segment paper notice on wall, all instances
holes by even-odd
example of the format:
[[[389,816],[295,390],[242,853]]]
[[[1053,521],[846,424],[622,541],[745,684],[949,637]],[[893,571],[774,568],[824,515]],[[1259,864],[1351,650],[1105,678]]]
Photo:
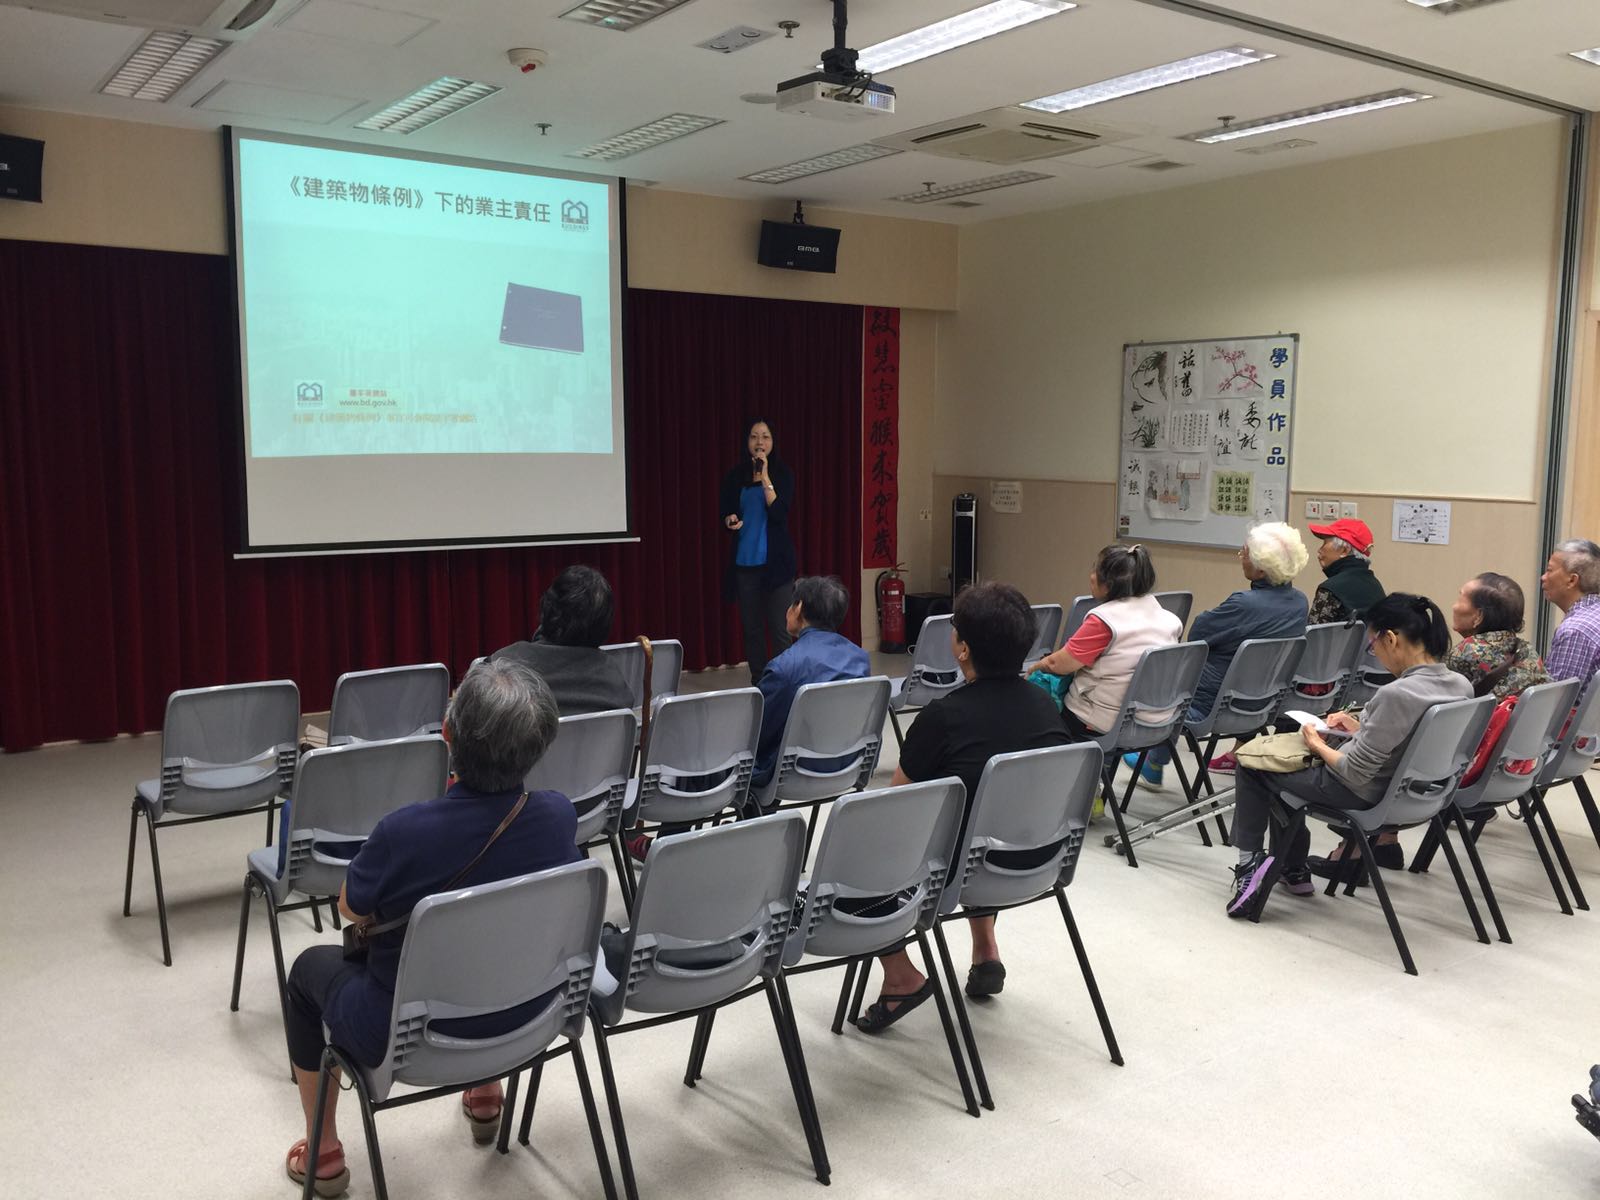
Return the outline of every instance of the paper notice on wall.
[[[1130,514],[1137,513],[1141,510],[1146,484],[1146,477],[1144,465],[1144,456],[1135,454],[1125,454],[1123,458],[1119,488],[1119,501],[1118,510],[1120,514]]]
[[[1449,501],[1420,501],[1394,500],[1392,515],[1392,539],[1397,542],[1449,545],[1452,505]]]
[[[1145,499],[1148,516],[1153,519],[1197,522],[1205,519],[1204,484],[1206,465],[1204,459],[1161,456],[1147,458]]]
[[[1207,454],[1211,448],[1212,411],[1208,408],[1175,408],[1168,419],[1167,438],[1171,449],[1179,453],[1192,454]]]
[[[1284,505],[1280,487],[1264,484],[1258,491],[1255,499],[1254,514],[1258,521],[1282,521],[1284,517]]]
[[[1126,349],[1123,382],[1123,409],[1122,424],[1124,448],[1151,450],[1165,448],[1165,426],[1172,388],[1171,353],[1168,347],[1131,346]]]
[[[1252,472],[1244,471],[1218,470],[1211,476],[1211,508],[1215,514],[1227,516],[1250,516],[1252,511],[1253,477]]]
[[[1204,397],[1203,368],[1201,364],[1201,347],[1194,344],[1181,344],[1169,348],[1172,365],[1172,378],[1171,399],[1174,404],[1184,405],[1202,402]]]
[[[990,505],[992,512],[1018,514],[1022,512],[1022,485],[1020,481],[990,481]]]

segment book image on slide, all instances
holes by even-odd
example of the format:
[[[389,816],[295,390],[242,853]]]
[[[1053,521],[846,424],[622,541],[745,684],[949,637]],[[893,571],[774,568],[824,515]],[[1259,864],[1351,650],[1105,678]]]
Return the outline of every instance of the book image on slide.
[[[512,282],[507,284],[499,340],[508,345],[580,354],[584,351],[582,296],[519,284]]]

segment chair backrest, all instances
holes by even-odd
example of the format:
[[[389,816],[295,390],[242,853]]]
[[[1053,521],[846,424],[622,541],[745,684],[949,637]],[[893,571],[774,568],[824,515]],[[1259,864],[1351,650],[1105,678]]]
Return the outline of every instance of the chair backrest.
[[[289,789],[293,781],[301,719],[298,688],[291,680],[278,680],[175,691],[169,695],[163,724],[160,799],[162,807],[182,812],[211,813],[247,809]]]
[[[804,820],[798,812],[788,812],[655,839],[639,878],[617,991],[598,1003],[603,1020],[612,1025],[625,1010],[664,1013],[699,1008],[730,997],[758,978],[770,978],[780,970],[807,840]]]
[[[1072,881],[1103,766],[1103,755],[1097,743],[1086,742],[993,756],[986,765],[970,807],[960,852],[959,875],[947,884],[939,911],[949,913],[959,905],[977,907],[1019,904]],[[987,860],[990,851],[1040,851],[1037,865],[1025,867],[999,866]]]
[[[1240,644],[1221,681],[1211,710],[1202,721],[1188,723],[1190,730],[1198,734],[1225,736],[1240,736],[1257,732],[1272,722],[1291,691],[1293,680],[1306,646],[1305,637],[1249,639]]]
[[[349,860],[318,852],[316,844],[364,842],[380,818],[401,807],[439,797],[446,789],[449,767],[448,748],[442,737],[434,733],[389,741],[363,742],[311,750],[299,759],[295,774],[282,875],[283,894],[292,891],[319,896],[338,895]]]
[[[1052,653],[1057,647],[1064,616],[1061,604],[1031,604],[1036,623],[1035,639],[1025,657],[1025,663],[1032,663]]]
[[[1305,635],[1306,646],[1294,675],[1292,692],[1285,700],[1285,707],[1311,712],[1318,715],[1326,714],[1340,699],[1354,669],[1354,662],[1365,636],[1365,627],[1359,623],[1334,622],[1308,626]]]
[[[1372,651],[1363,626],[1356,626],[1362,630],[1362,635],[1356,643],[1351,661],[1352,671],[1340,700],[1341,705],[1365,704],[1376,692],[1378,688],[1394,680],[1395,676],[1381,665]]]
[[[651,639],[652,650],[651,683],[652,701],[677,695],[680,687],[684,660],[684,649],[681,641],[674,639]],[[645,659],[642,646],[636,641],[606,644],[599,647],[617,665],[633,696],[633,708],[642,709]]]
[[[1077,633],[1089,613],[1099,602],[1091,595],[1079,595],[1074,598],[1065,618],[1060,636],[1062,645]]]
[[[1154,593],[1155,598],[1162,607],[1179,619],[1182,628],[1186,630],[1193,601],[1193,593],[1188,591],[1159,591]]]
[[[1457,792],[1455,801],[1462,809],[1512,800],[1528,791],[1554,756],[1561,737],[1563,724],[1569,717],[1578,694],[1579,680],[1567,679],[1526,688],[1519,694],[1489,762],[1477,779]],[[1532,772],[1518,772],[1510,769],[1513,764],[1531,761],[1536,764]],[[1483,697],[1493,702],[1494,696]]]
[[[1492,696],[1437,703],[1426,711],[1408,738],[1385,794],[1372,809],[1352,811],[1351,817],[1367,830],[1387,824],[1410,825],[1425,823],[1455,799],[1460,779],[1472,759],[1496,704]]]
[[[949,778],[866,792],[838,800],[830,813],[806,888],[804,911],[790,932],[784,962],[793,966],[806,952],[830,957],[864,955],[896,945],[912,931],[930,929],[957,857],[956,848],[965,806],[965,787],[958,778]],[[869,902],[886,897],[898,898],[899,904],[876,906]]]
[[[336,681],[331,706],[328,735],[329,746],[356,741],[386,740],[440,732],[450,690],[450,673],[442,662],[344,673]]]
[[[892,687],[887,677],[871,676],[865,678],[806,684],[797,691],[786,721],[772,777],[753,797],[763,809],[783,801],[802,802],[830,799],[866,786],[877,766]]]
[[[1538,783],[1543,788],[1581,776],[1600,755],[1600,670],[1586,684],[1574,707],[1555,752],[1539,776]]]
[[[664,822],[692,822],[707,819],[726,809],[741,810],[747,803],[759,733],[763,701],[759,689],[747,688],[669,697],[655,706],[642,755],[639,778],[640,819]],[[687,790],[682,784],[691,783],[698,790]]]
[[[912,663],[896,698],[896,708],[925,706],[933,700],[954,691],[965,682],[955,659],[952,638],[953,616],[947,613],[927,617],[921,626],[913,651]]]
[[[638,735],[639,719],[629,710],[621,709],[560,718],[556,738],[525,778],[527,791],[549,790],[564,794],[578,811],[576,839],[580,846],[619,828]]]
[[[561,1035],[580,1035],[593,981],[606,897],[606,875],[599,863],[587,860],[540,872],[423,898],[412,911],[398,965],[386,1057],[368,1076],[373,1100],[383,1100],[395,1082],[424,1087],[457,1085],[508,1073],[534,1057]],[[522,1026],[499,1036],[480,1039],[441,1034],[429,1028],[430,1022],[489,1015],[517,1007],[549,992],[555,995]]]
[[[1208,654],[1208,645],[1203,642],[1182,642],[1144,650],[1130,680],[1118,718],[1097,740],[1103,750],[1136,750],[1165,743],[1185,720]]]

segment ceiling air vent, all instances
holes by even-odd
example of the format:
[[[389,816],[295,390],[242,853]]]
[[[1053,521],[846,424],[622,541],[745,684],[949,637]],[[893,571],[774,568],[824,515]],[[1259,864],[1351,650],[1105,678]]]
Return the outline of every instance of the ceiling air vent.
[[[141,28],[181,32],[225,40],[238,40],[259,24],[273,7],[276,0],[121,0],[114,6],[99,0],[1,0],[4,6],[32,8],[65,15]],[[117,12],[105,11],[113,6]]]
[[[1099,145],[1131,138],[1135,134],[1085,122],[1054,120],[1028,109],[1009,107],[974,114],[878,139],[879,144],[964,160],[1003,165],[1060,157]]]
[[[1132,164],[1137,169],[1155,172],[1162,172],[1186,168],[1189,164],[1170,160],[1158,159],[1156,160]]]

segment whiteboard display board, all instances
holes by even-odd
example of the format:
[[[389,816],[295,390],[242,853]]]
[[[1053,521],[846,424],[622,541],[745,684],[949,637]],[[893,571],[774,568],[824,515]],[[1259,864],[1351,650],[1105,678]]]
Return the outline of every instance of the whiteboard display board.
[[[1247,529],[1258,521],[1286,520],[1289,498],[1298,334],[1127,345],[1123,349],[1116,537],[1231,548],[1242,545]]]

